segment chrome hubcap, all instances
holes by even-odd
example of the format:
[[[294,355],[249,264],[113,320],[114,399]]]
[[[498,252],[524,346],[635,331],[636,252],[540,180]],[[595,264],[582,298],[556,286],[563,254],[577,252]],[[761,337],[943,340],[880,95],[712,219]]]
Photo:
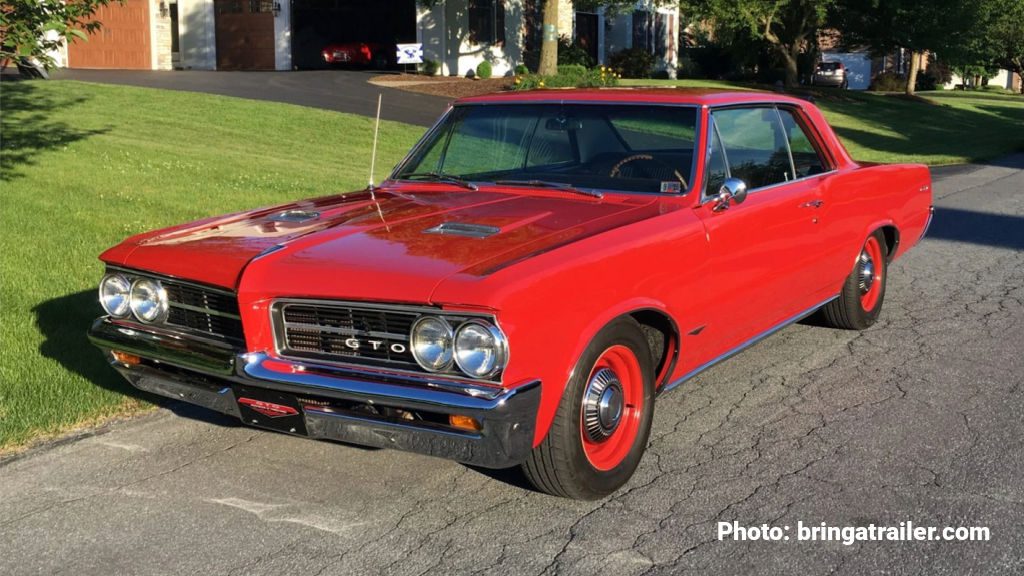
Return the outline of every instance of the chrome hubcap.
[[[614,372],[606,368],[602,368],[594,373],[588,384],[583,400],[583,418],[586,435],[593,441],[599,441],[608,438],[615,430],[620,422],[623,410],[623,394],[620,381]]]
[[[869,292],[875,280],[875,265],[870,255],[865,251],[860,255],[859,262],[859,278],[858,282],[860,290],[862,294]]]

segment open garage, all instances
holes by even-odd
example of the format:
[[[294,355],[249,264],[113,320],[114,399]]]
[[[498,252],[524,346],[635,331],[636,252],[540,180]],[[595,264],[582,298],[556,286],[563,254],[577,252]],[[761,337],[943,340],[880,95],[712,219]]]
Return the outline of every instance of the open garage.
[[[393,61],[394,44],[402,42],[416,42],[416,11],[415,0],[294,0],[291,7],[292,27],[292,65],[298,68],[321,68],[325,66],[319,52],[328,44],[359,42],[382,45]]]

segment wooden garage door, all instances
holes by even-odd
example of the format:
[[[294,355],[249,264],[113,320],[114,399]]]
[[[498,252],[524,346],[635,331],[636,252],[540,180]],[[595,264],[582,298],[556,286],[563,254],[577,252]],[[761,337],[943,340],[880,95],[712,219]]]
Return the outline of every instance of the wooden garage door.
[[[124,4],[113,2],[98,9],[95,17],[102,25],[99,31],[89,36],[88,42],[78,39],[71,43],[68,48],[69,67],[82,68],[152,69],[150,44],[149,15],[149,0],[127,0]]]
[[[273,0],[215,0],[215,17],[217,60],[217,68],[222,70],[239,69],[274,69],[275,61]]]

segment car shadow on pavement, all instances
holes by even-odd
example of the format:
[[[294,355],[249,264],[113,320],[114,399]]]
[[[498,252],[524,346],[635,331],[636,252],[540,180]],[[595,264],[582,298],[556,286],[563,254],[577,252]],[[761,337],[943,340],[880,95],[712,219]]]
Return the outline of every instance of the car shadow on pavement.
[[[960,209],[936,207],[933,222],[927,233],[926,239],[935,239],[1017,250],[1024,250],[1024,218],[1017,216],[978,212]]]
[[[45,339],[40,346],[40,354],[56,361],[67,370],[82,377],[95,385],[124,396],[134,398],[166,408],[181,416],[221,426],[236,427],[242,425],[235,418],[142,391],[132,386],[111,367],[101,351],[92,345],[87,336],[87,331],[94,320],[103,314],[94,290],[85,290],[45,301],[33,308],[36,326]]]

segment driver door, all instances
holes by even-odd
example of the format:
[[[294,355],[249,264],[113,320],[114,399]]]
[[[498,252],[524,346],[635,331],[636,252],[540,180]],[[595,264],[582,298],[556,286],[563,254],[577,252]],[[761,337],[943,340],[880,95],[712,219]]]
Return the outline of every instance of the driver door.
[[[706,184],[697,211],[704,224],[709,245],[710,265],[716,306],[710,311],[706,329],[709,345],[720,355],[761,334],[803,310],[817,283],[813,282],[814,262],[822,252],[818,245],[817,208],[820,204],[817,183],[796,174],[786,131],[779,111],[773,106],[721,108],[710,112]],[[725,178],[741,178],[748,186],[748,195],[744,202],[722,206],[716,198]]]

